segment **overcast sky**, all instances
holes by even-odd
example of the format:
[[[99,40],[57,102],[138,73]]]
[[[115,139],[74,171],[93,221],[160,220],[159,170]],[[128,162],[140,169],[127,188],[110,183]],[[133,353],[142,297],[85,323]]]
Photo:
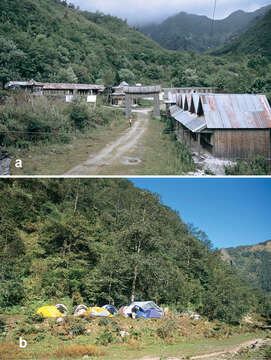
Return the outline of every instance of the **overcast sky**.
[[[167,17],[178,13],[182,11],[188,12],[194,14],[205,15],[212,18],[215,0],[94,0],[71,0],[69,1],[79,6],[83,10],[96,11],[98,10],[106,14],[114,15],[124,19],[126,18],[130,24],[137,24],[163,20]],[[259,8],[270,4],[271,0],[217,0],[217,5],[216,18],[219,19],[224,18],[234,11],[241,9],[245,11],[253,11]]]

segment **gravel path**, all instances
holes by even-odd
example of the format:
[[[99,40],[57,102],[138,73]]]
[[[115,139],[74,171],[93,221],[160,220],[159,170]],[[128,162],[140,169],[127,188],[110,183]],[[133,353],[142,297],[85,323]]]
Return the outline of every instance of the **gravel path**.
[[[65,175],[94,175],[101,172],[106,166],[107,168],[113,163],[117,161],[122,162],[127,152],[134,148],[146,130],[148,126],[149,118],[149,109],[142,110],[138,110],[132,111],[138,113],[137,120],[133,123],[132,127],[127,130],[124,135],[120,137],[115,141],[107,145],[98,153],[90,156],[90,158],[83,163],[80,164],[68,171]],[[128,119],[127,124],[128,126]]]

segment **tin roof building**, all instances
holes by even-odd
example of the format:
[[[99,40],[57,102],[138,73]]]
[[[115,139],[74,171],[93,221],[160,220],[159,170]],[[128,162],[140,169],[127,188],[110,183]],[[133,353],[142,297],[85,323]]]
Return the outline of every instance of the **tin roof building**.
[[[170,113],[175,122],[177,136],[193,147],[197,142],[197,149],[204,148],[208,150],[215,156],[223,158],[240,158],[245,159],[253,155],[259,154],[269,158],[270,154],[271,108],[265,95],[253,94],[192,94],[186,94],[178,95],[176,99],[176,104],[169,108]]]

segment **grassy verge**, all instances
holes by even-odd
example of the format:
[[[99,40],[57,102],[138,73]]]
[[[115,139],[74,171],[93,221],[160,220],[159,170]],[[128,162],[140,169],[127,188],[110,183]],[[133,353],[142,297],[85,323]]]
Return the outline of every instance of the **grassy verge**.
[[[122,131],[127,128],[127,121],[122,112],[113,110],[107,109],[108,116],[111,116],[111,121],[105,125],[100,125],[88,130],[84,130],[84,133],[78,130],[69,134],[70,138],[69,143],[49,142],[41,142],[37,144],[33,144],[29,149],[12,149],[13,159],[11,166],[11,175],[62,175],[73,167],[86,160],[86,159],[91,153],[95,153],[99,151],[108,143]],[[23,163],[23,168],[16,168],[15,165],[16,159],[21,159]]]
[[[110,360],[114,359],[123,360],[139,359],[145,356],[157,356],[163,359],[172,356],[189,358],[191,356],[230,350],[240,344],[253,339],[266,337],[266,332],[248,326],[240,327],[233,327],[217,322],[210,323],[205,319],[195,321],[190,319],[177,317],[167,318],[160,320],[126,319],[121,316],[111,318],[76,318],[69,316],[58,322],[54,319],[45,319],[11,315],[2,317],[2,330],[0,325],[0,360],[33,359],[82,359],[86,354],[93,359]],[[28,341],[27,349],[19,349],[19,336]]]
[[[0,105],[0,146],[11,154],[14,160],[19,159],[23,161],[23,168],[15,168],[15,162],[13,162],[11,167],[12,175],[26,175],[43,174],[48,175],[61,174],[63,169],[69,168],[70,158],[66,156],[69,152],[68,150],[73,148],[75,143],[80,146],[85,143],[87,148],[85,154],[94,143],[95,147],[95,140],[102,138],[103,130],[107,128],[109,132],[124,121],[124,113],[110,108],[106,108],[98,105],[94,107],[79,100],[68,104],[44,97],[34,98],[23,92],[16,92],[6,98]],[[54,171],[57,160],[63,160],[59,167],[60,172]],[[59,159],[59,155],[64,155],[63,159]],[[79,150],[79,160],[81,154]]]
[[[252,157],[245,161],[246,160],[239,160],[235,166],[231,167],[226,167],[225,170],[226,175],[236,176],[241,175],[271,175],[271,162],[266,161],[264,157],[262,156],[257,155],[253,157]]]
[[[146,130],[136,146],[127,153],[126,152],[126,157],[139,160],[136,164],[122,163],[120,161],[116,162],[109,167],[103,170],[103,175],[112,175],[116,174],[131,175],[181,175],[190,171],[194,171],[195,167],[189,150],[180,143],[175,140],[171,133],[166,134],[164,130],[166,125],[163,121],[150,117]],[[137,113],[137,117],[146,117],[151,115]]]

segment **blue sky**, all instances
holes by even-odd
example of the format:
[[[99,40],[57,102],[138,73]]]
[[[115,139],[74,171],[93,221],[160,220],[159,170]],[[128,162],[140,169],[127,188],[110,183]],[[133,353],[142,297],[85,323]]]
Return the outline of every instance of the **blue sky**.
[[[241,245],[251,245],[271,239],[271,223],[270,219],[271,215],[271,179],[265,178],[206,179],[162,178],[131,178],[130,180],[138,187],[149,190],[160,195],[164,204],[179,212],[183,221],[187,223],[192,223],[203,231],[205,231],[215,247],[233,247]]]
[[[128,20],[129,24],[140,24],[152,22],[160,22],[169,16],[174,15],[182,11],[200,15],[212,16],[214,7],[214,0],[146,0],[99,0],[95,1],[91,0],[70,0],[70,1],[84,10],[95,11],[99,11],[119,17]],[[223,18],[229,15],[233,12],[240,9],[246,11],[253,11],[259,8],[270,4],[270,0],[217,0],[217,5],[216,18],[219,19]]]

